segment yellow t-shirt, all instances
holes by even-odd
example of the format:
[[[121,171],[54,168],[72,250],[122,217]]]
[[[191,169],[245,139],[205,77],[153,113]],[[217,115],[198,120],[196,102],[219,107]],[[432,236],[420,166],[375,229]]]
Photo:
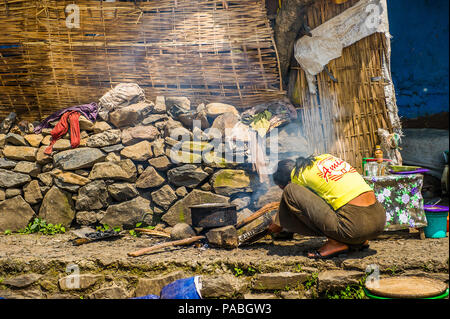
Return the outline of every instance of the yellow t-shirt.
[[[299,177],[294,176],[295,168],[291,174],[291,182],[303,186],[307,187],[313,191],[322,198],[336,210],[361,194],[365,192],[372,191],[372,188],[368,185],[360,174],[349,164],[344,161],[329,154],[325,154],[317,156],[313,165],[300,172]]]

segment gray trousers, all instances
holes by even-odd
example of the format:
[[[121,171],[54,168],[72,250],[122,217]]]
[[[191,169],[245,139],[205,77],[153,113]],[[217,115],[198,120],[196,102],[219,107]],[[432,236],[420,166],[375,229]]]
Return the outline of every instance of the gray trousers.
[[[308,236],[325,236],[343,243],[351,245],[359,245],[370,239],[373,239],[383,232],[386,221],[386,214],[383,206],[377,201],[372,205],[364,207],[347,204],[343,206],[336,211],[326,202],[320,197],[307,188],[296,184],[290,183],[284,189],[278,213],[275,217],[275,223],[288,231]]]

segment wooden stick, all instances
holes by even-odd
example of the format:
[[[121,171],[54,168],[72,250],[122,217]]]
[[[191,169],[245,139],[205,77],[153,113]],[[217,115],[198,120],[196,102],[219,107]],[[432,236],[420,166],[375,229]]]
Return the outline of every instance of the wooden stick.
[[[256,219],[269,212],[273,210],[275,210],[279,208],[280,203],[278,202],[273,202],[264,206],[259,210],[247,218],[237,224],[236,223],[235,229],[239,229]]]
[[[165,232],[148,229],[140,228],[136,228],[135,231],[141,232],[146,234],[151,235],[163,237],[170,238],[170,234],[169,234]]]
[[[164,243],[155,245],[151,247],[145,248],[134,252],[128,253],[128,256],[132,257],[136,257],[144,255],[157,250],[169,247],[178,246],[188,245],[205,238],[207,237],[203,236],[196,236],[190,238],[174,241]]]

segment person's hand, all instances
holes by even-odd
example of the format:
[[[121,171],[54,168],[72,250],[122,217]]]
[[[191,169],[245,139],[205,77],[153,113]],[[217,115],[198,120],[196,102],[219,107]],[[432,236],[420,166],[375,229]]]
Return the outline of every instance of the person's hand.
[[[272,232],[272,234],[281,232],[283,228],[280,226],[274,223],[271,223],[273,224],[269,225],[268,229],[271,234]]]

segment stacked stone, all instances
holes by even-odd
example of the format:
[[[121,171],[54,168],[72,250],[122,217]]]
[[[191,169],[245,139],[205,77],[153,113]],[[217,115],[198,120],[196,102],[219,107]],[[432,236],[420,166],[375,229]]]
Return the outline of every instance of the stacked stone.
[[[77,148],[71,149],[69,133],[54,144],[52,156],[44,154],[45,148],[50,144],[52,127],[44,129],[40,134],[33,134],[33,124],[19,122],[13,112],[1,123],[0,132],[0,231],[10,230],[15,231],[22,229],[35,217],[39,217],[53,224],[61,224],[67,227],[79,225],[91,226],[104,224],[125,229],[133,228],[138,223],[172,226],[180,222],[191,223],[189,206],[206,203],[231,203],[237,205],[239,218],[244,218],[251,214],[252,202],[251,197],[256,177],[252,171],[251,165],[221,162],[209,163],[198,161],[208,144],[204,130],[210,127],[224,127],[224,117],[237,116],[238,112],[232,105],[214,103],[193,108],[187,98],[170,98],[158,97],[155,102],[141,102],[116,109],[109,113],[107,120],[99,119],[94,123],[80,116],[81,143]],[[191,142],[180,142],[170,136],[189,137]],[[202,126],[193,130],[193,120],[199,120]],[[200,137],[200,141],[192,142],[195,136]],[[179,150],[171,153],[172,148]]]

